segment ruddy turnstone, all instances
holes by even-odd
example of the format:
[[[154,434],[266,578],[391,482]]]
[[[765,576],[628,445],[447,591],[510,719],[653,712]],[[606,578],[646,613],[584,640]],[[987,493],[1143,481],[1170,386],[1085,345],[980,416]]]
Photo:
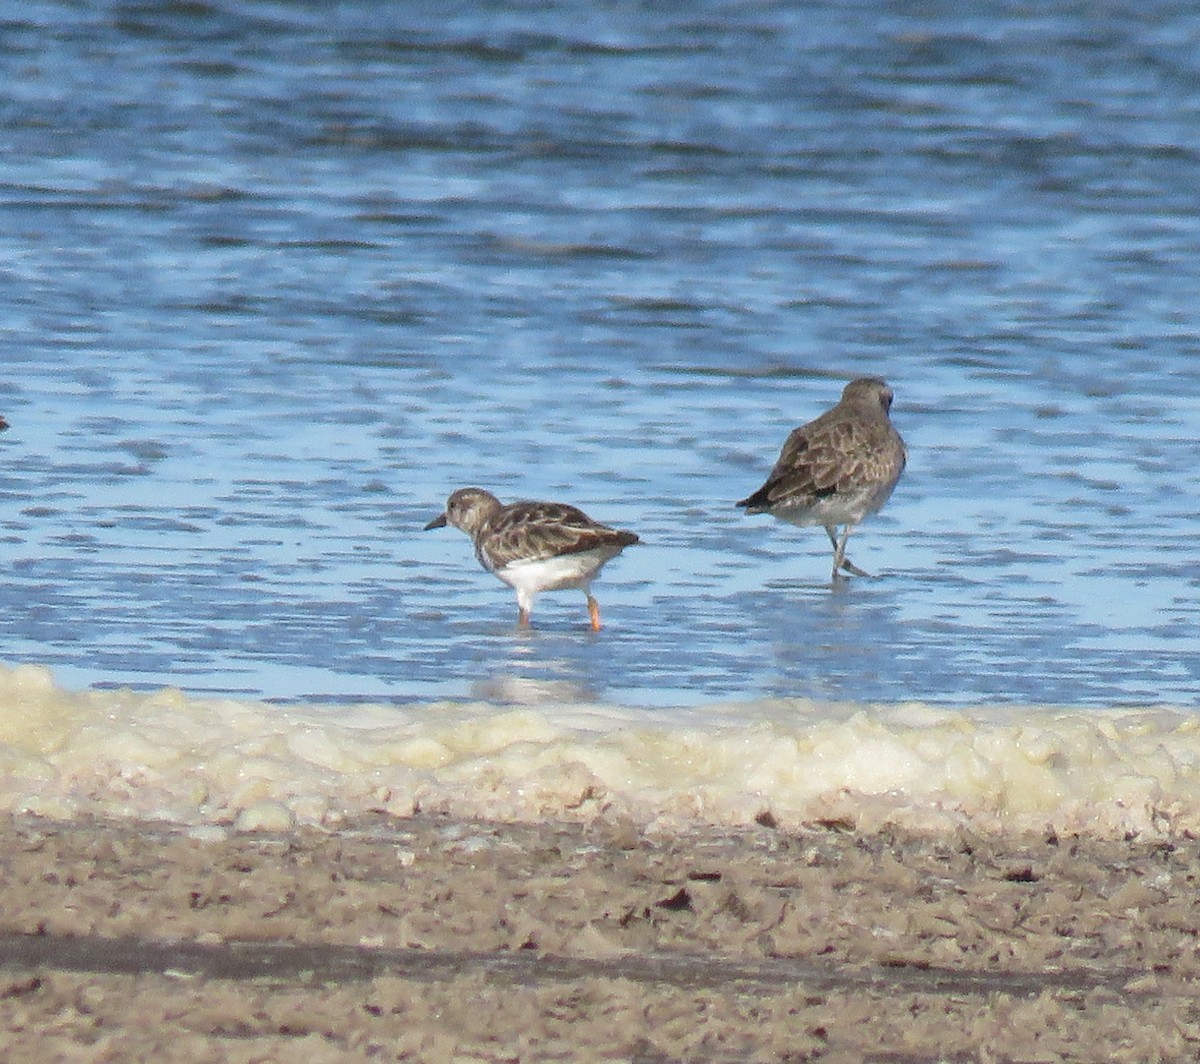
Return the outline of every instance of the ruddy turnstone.
[[[427,524],[426,530],[452,525],[471,536],[479,563],[516,591],[519,610],[518,625],[528,627],[534,599],[542,591],[570,588],[582,590],[586,595],[592,630],[601,628],[599,605],[590,592],[590,585],[603,566],[626,547],[639,541],[638,535],[599,524],[574,506],[554,502],[520,501],[505,506],[487,490],[471,487],[457,490],[450,495],[444,513]]]
[[[902,440],[888,418],[894,392],[879,378],[860,378],[847,384],[837,405],[813,421],[791,431],[774,468],[761,488],[736,504],[752,514],[765,513],[798,526],[823,525],[833,546],[833,582],[839,581],[841,570],[859,576],[869,576],[846,557],[847,540],[854,527],[868,515],[877,512],[889,498],[906,465],[906,451]],[[838,526],[845,526],[839,537]]]

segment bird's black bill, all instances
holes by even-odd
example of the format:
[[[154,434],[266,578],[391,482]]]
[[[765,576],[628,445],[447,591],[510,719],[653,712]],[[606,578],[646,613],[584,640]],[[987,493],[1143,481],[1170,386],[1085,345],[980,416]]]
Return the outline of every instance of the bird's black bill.
[[[428,523],[424,528],[424,531],[447,526],[447,518],[445,512]]]

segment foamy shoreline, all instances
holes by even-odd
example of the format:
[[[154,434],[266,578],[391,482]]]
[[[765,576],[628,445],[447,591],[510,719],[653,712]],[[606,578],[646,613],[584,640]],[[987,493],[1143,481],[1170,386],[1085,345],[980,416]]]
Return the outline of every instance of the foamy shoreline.
[[[83,815],[281,830],[300,825],[331,826],[374,811],[402,817],[421,811],[502,821],[615,817],[666,830],[684,824],[748,825],[760,820],[787,828],[817,820],[840,820],[869,831],[885,824],[936,831],[966,823],[977,830],[1037,831],[1046,828],[1114,835],[1200,829],[1200,719],[1185,710],[999,707],[956,710],[917,704],[867,706],[794,700],[724,703],[668,715],[597,704],[518,707],[481,702],[300,707],[231,699],[193,698],[173,688],[147,694],[128,690],[68,692],[41,666],[0,667],[0,812],[66,818]]]

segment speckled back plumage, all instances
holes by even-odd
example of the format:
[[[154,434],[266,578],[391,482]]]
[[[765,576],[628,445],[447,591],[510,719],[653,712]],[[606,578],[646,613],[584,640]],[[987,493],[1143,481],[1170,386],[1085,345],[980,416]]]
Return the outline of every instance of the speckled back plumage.
[[[615,529],[596,522],[576,507],[564,503],[520,501],[500,508],[493,513],[475,541],[476,552],[484,566],[494,571],[516,561],[534,561],[607,547],[617,551],[639,541],[634,533]]]
[[[890,496],[906,465],[905,445],[888,418],[893,393],[884,380],[873,378],[859,378],[846,386],[838,403],[830,411],[791,432],[768,479],[756,492],[736,504],[751,513],[768,513],[779,519],[800,526],[823,525],[833,548],[833,582],[840,580],[842,573],[868,576],[845,556],[850,531],[866,516],[879,510]]]
[[[828,524],[855,523],[883,506],[906,466],[905,445],[888,418],[892,394],[885,382],[877,378],[861,378],[847,385],[838,404],[813,421],[792,431],[763,487],[737,504],[751,513],[768,512],[795,523]]]
[[[521,501],[506,506],[483,488],[460,488],[450,495],[444,513],[426,525],[427,530],[449,524],[467,533],[473,542],[475,554],[481,565],[517,591],[520,625],[528,625],[534,599],[540,591],[574,588],[586,594],[592,628],[600,629],[599,606],[588,588],[603,566],[627,547],[640,541],[636,534],[600,524],[572,505],[557,502]]]

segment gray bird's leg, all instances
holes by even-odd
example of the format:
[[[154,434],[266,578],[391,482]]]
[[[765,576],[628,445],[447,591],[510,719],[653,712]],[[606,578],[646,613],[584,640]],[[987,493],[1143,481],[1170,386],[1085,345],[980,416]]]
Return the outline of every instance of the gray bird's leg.
[[[855,525],[847,523],[840,539],[835,538],[832,528],[826,525],[826,529],[834,545],[834,580],[838,579],[840,569],[853,575],[863,577],[871,577],[871,574],[863,570],[857,566],[845,556],[847,541]]]

